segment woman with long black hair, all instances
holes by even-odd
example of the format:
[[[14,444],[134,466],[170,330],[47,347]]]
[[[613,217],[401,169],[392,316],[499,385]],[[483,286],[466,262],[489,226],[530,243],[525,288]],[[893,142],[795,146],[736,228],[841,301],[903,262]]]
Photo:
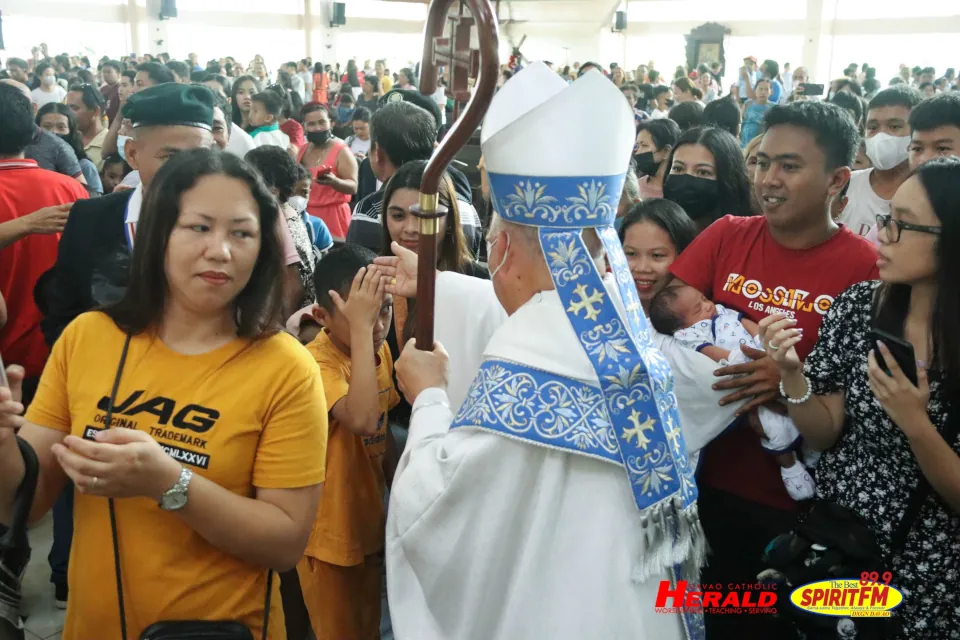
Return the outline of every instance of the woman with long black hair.
[[[416,253],[419,247],[419,221],[409,210],[419,202],[419,187],[427,161],[412,161],[403,164],[387,183],[383,191],[382,218],[382,243],[381,256],[393,256],[393,243]],[[437,271],[451,271],[489,281],[491,275],[486,267],[474,260],[469,244],[463,232],[457,194],[449,174],[444,173],[439,186],[439,202],[447,211],[447,215],[438,221]],[[415,322],[415,298],[394,296],[394,315],[387,339],[393,358],[399,358],[402,348],[413,333]],[[391,421],[406,426],[409,420],[411,407],[404,398],[391,413]]]
[[[145,195],[127,292],[118,304],[77,317],[55,343],[26,418],[16,398],[23,372],[18,366],[9,368],[10,389],[0,387],[0,521],[9,522],[9,510],[25,470],[14,429],[39,457],[40,475],[31,513],[37,519],[47,512],[69,478],[77,488],[69,578],[70,594],[63,639],[139,637],[148,626],[162,620],[238,621],[261,638],[271,570],[284,571],[298,564],[309,538],[324,478],[327,414],[318,366],[292,336],[278,330],[282,297],[282,244],[276,231],[278,204],[254,169],[234,156],[205,148],[176,153],[160,170]],[[285,638],[277,579],[273,579],[268,638]]]
[[[56,135],[69,144],[74,151],[80,164],[85,179],[87,191],[91,197],[102,195],[103,191],[102,183],[96,166],[83,149],[82,138],[77,126],[76,118],[68,105],[60,103],[48,103],[39,109],[36,116],[36,124],[45,130]]]
[[[234,123],[246,130],[249,126],[249,115],[252,104],[252,97],[261,92],[262,88],[258,80],[252,76],[246,75],[238,78],[234,81],[231,92],[232,112],[232,118]]]
[[[701,229],[725,215],[751,216],[750,185],[743,156],[738,141],[728,132],[717,127],[705,126],[691,129],[682,134],[668,160],[668,171],[663,188],[664,197],[679,204]]]
[[[893,584],[905,594],[903,604],[892,613],[902,621],[906,638],[949,638],[960,628],[960,441],[960,281],[960,253],[960,159],[944,157],[918,167],[892,198],[892,216],[879,218],[879,281],[862,282],[846,290],[831,304],[812,354],[801,364],[794,347],[800,337],[791,320],[776,315],[760,322],[766,352],[778,364],[790,416],[808,443],[823,453],[817,468],[817,498],[843,506],[861,517],[890,562],[883,568],[893,573]],[[915,362],[894,360],[888,345],[867,336],[873,326],[910,344]],[[908,507],[919,485],[926,491],[909,521]]]

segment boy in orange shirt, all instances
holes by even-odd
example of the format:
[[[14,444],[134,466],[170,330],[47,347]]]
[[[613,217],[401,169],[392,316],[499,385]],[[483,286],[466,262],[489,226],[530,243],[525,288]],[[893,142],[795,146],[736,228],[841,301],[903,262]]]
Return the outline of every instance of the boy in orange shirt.
[[[347,245],[331,250],[318,264],[315,271],[317,302],[312,313],[323,329],[308,347],[319,365],[330,419],[324,492],[308,545],[298,569],[304,599],[317,640],[363,640],[379,638],[383,550],[385,531],[384,489],[385,485],[384,464],[395,455],[386,413],[400,401],[392,381],[393,361],[385,340],[392,321],[393,298],[385,292],[386,279],[373,265],[374,253],[362,247]]]

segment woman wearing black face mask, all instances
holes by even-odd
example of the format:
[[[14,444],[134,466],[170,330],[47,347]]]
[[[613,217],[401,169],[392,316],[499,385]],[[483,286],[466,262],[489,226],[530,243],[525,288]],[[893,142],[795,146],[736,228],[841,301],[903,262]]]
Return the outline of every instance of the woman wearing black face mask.
[[[346,144],[332,134],[330,114],[326,106],[318,103],[310,103],[302,109],[302,118],[307,144],[299,151],[298,160],[313,176],[315,183],[310,192],[307,208],[309,214],[321,219],[327,226],[335,240],[345,238],[351,215],[349,203],[352,195],[357,193],[358,163]]]
[[[689,130],[681,136],[669,160],[669,172],[664,183],[664,197],[677,203],[697,224],[701,230],[723,215],[751,216],[750,189],[744,160],[738,142],[730,133],[716,127],[698,127]]]
[[[637,174],[643,176],[639,181],[639,190],[641,199],[656,198],[663,198],[663,181],[669,169],[668,159],[680,136],[679,126],[673,121],[668,119],[643,121],[638,127],[634,159]]]
[[[86,188],[91,197],[102,195],[103,189],[101,180],[95,164],[89,159],[83,149],[82,138],[78,130],[75,116],[66,104],[58,103],[48,103],[39,109],[36,116],[36,124],[45,130],[57,136],[69,144],[75,153],[80,164],[83,175],[86,181]]]

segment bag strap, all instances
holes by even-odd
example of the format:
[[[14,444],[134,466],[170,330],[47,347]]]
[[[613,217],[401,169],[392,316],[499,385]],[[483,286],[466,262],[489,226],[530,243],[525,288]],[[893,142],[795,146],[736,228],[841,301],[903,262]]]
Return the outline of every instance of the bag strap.
[[[4,531],[0,530],[0,549],[29,549],[28,530],[29,513],[32,508],[37,486],[39,474],[39,463],[37,454],[31,445],[19,436],[15,437],[24,465],[24,476],[14,496],[14,500],[11,510],[11,519],[9,527]]]
[[[926,498],[930,495],[932,488],[921,469],[918,483],[911,493],[903,517],[891,536],[890,554],[891,558],[901,551],[912,528],[919,515]],[[946,426],[942,435],[949,447],[953,447],[954,442],[960,433],[960,403],[950,403]]]
[[[128,640],[123,590],[122,585],[122,574],[119,550],[118,531],[114,498],[109,498],[108,501],[112,538],[120,623],[122,640]],[[131,340],[131,335],[127,334],[112,389],[107,409],[105,422],[106,428],[110,428],[116,398]],[[269,569],[268,573],[265,599],[264,620],[262,635],[262,640],[267,640],[268,636],[270,608],[272,592],[273,569]]]
[[[117,592],[122,640],[128,640],[126,622],[118,539],[118,530],[116,518],[115,503],[113,498],[108,498],[108,504],[111,528]],[[131,339],[131,335],[127,334],[122,351],[117,371],[113,385],[106,413],[105,425],[107,429],[111,427],[113,412],[119,385],[126,360]]]

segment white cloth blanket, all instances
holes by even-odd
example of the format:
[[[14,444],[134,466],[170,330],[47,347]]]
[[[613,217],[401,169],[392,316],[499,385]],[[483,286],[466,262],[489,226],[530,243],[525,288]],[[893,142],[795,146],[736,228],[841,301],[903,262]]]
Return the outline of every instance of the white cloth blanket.
[[[614,464],[541,447],[475,429],[448,429],[483,358],[499,357],[595,384],[598,380],[572,329],[555,290],[538,294],[507,320],[488,283],[448,273],[438,277],[436,337],[450,352],[449,409],[435,402],[449,400],[446,390],[428,389],[415,402],[409,438],[393,483],[387,526],[388,593],[395,636],[400,640],[485,640],[610,638],[671,640],[684,637],[681,617],[653,612],[658,583],[670,577],[665,573],[638,584],[630,580],[641,544],[639,515],[623,468]],[[716,363],[665,340],[667,356],[675,366],[676,388],[688,448],[698,450],[730,423],[736,407],[717,407],[718,395],[710,390]]]

